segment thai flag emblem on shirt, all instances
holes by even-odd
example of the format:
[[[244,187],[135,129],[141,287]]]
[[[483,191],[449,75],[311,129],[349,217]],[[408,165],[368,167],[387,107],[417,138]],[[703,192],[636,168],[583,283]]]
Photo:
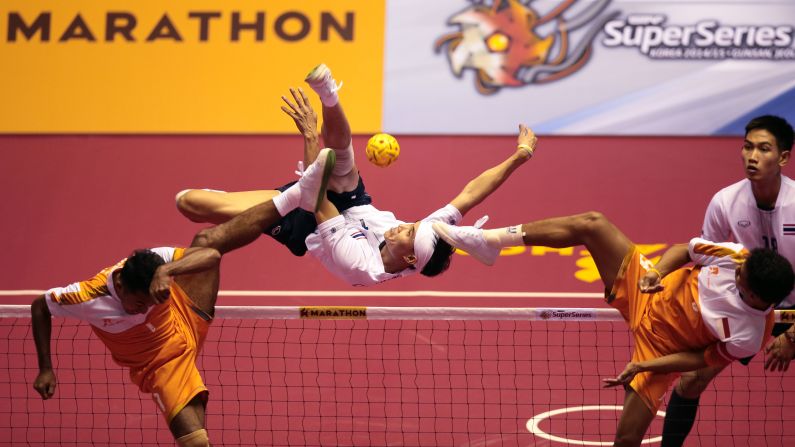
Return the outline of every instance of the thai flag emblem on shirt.
[[[795,224],[783,224],[783,234],[786,235],[795,235]]]
[[[365,234],[361,232],[357,232],[350,235],[355,239],[366,238]]]

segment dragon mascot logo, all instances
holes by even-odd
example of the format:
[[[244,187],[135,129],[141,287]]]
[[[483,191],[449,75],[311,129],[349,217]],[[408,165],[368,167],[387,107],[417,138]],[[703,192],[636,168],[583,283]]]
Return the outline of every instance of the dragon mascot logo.
[[[444,35],[435,41],[434,47],[437,54],[445,49],[454,75],[460,78],[465,69],[475,70],[476,90],[485,95],[494,94],[504,87],[519,87],[527,85],[553,82],[571,75],[584,66],[591,56],[593,41],[606,22],[617,16],[620,12],[604,13],[612,0],[590,0],[585,8],[575,8],[579,0],[564,0],[541,17],[530,5],[535,1],[504,0],[486,1],[470,0],[471,6],[453,15],[448,21],[449,25],[459,27],[458,31]]]

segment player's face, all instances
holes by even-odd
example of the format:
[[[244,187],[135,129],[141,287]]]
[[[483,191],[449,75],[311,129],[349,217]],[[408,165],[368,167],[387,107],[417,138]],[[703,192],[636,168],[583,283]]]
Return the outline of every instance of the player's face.
[[[384,233],[384,237],[387,248],[392,255],[396,257],[402,258],[411,264],[417,259],[414,256],[414,240],[419,226],[419,222],[413,223],[405,223],[391,229]]]
[[[119,295],[124,310],[129,314],[141,314],[146,312],[148,308],[155,304],[154,299],[149,294],[139,293],[132,293],[120,292]]]
[[[780,175],[781,167],[787,164],[790,153],[789,151],[782,152],[778,147],[776,139],[771,133],[763,129],[754,129],[747,134],[743,145],[742,152],[746,176],[750,181],[762,181],[775,178]]]
[[[748,281],[747,267],[745,263],[742,263],[735,271],[736,282],[741,299],[749,306],[758,310],[767,310],[771,305],[760,298],[750,289]]]

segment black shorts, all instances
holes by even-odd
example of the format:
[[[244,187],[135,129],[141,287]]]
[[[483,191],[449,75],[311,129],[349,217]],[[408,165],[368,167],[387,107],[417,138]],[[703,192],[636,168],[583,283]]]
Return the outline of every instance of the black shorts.
[[[285,216],[278,222],[262,232],[269,235],[282,244],[287,246],[292,253],[297,256],[303,256],[307,250],[305,242],[306,237],[315,231],[317,224],[314,214],[301,208],[297,208]],[[354,206],[368,205],[372,203],[370,195],[366,192],[362,178],[360,177],[357,187],[352,191],[341,193],[327,191],[327,197],[340,213]],[[297,182],[292,182],[276,189],[282,192]]]

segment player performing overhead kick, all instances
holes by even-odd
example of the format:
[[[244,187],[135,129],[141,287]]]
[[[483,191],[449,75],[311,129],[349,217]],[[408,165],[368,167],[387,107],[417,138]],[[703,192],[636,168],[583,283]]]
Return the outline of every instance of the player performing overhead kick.
[[[229,192],[195,189],[183,191],[177,195],[177,208],[192,221],[221,224],[200,232],[199,237],[206,238],[209,245],[231,248],[241,246],[252,241],[263,232],[284,244],[298,257],[309,251],[331,272],[351,285],[367,286],[419,272],[427,276],[435,276],[448,269],[453,249],[436,236],[430,227],[433,222],[459,223],[465,214],[491,194],[520,166],[530,159],[536,144],[536,137],[530,129],[520,124],[516,148],[507,159],[471,180],[450,203],[418,221],[406,222],[399,220],[392,213],[374,208],[355,163],[350,127],[339,100],[338,87],[327,66],[321,64],[310,72],[305,80],[320,97],[324,122],[322,132],[324,142],[329,148],[318,151],[317,117],[302,90],[291,89],[292,100],[282,97],[286,103],[282,108],[295,122],[304,139],[304,162],[310,165],[303,177],[317,177],[331,169],[328,179],[316,180],[324,186],[314,191],[329,190],[317,197],[307,198],[296,185],[290,184],[276,190]],[[297,206],[302,199],[317,206]]]

